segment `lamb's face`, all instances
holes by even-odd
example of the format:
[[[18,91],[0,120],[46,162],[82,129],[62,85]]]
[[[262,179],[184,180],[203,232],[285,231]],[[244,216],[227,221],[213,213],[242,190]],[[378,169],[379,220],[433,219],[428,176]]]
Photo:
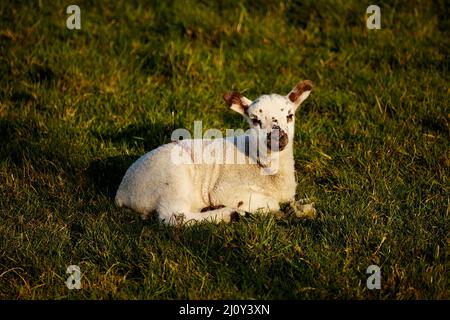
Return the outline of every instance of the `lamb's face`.
[[[224,96],[225,101],[230,105],[231,109],[243,115],[255,133],[267,135],[267,146],[273,151],[281,151],[285,149],[287,145],[293,141],[294,133],[295,113],[301,103],[308,97],[312,87],[312,83],[307,80],[297,85],[287,96],[275,94],[261,96],[254,101],[248,99],[237,92],[227,93]]]
[[[251,128],[254,129],[257,134],[267,134],[267,144],[268,148],[275,147],[274,151],[278,150],[281,151],[293,140],[295,115],[295,105],[286,97],[275,94],[263,95],[256,99],[249,107],[246,112],[246,118]]]

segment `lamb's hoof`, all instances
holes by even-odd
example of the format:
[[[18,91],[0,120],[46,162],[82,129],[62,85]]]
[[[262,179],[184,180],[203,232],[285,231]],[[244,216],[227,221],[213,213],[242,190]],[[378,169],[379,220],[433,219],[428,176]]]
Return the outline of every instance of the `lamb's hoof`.
[[[241,218],[241,216],[246,217],[246,218],[250,216],[250,213],[246,211],[240,210],[234,210],[230,215],[230,221],[228,222],[239,221]]]
[[[287,214],[294,214],[297,218],[304,219],[313,219],[317,217],[317,212],[315,208],[314,209],[314,204],[313,202],[305,204],[305,200],[298,200],[300,201],[292,202],[290,205]]]
[[[235,222],[236,220],[236,222],[240,220],[240,214],[238,212],[234,211],[230,214],[230,222]]]
[[[208,211],[220,209],[226,207],[223,205],[212,205],[201,209],[200,212],[206,212]]]

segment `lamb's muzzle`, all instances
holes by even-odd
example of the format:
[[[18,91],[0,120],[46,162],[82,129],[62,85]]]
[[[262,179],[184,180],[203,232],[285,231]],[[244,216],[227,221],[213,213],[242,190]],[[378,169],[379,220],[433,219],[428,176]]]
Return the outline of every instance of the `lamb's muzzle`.
[[[272,151],[283,151],[289,142],[289,138],[287,133],[284,131],[278,126],[273,126],[272,131],[267,134],[267,148]]]

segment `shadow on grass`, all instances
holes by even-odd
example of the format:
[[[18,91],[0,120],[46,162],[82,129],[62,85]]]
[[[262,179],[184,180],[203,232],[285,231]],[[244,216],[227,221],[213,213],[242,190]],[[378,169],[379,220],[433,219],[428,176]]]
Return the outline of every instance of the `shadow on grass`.
[[[212,278],[230,283],[236,288],[250,297],[297,298],[302,295],[297,291],[297,287],[307,285],[310,280],[317,276],[319,271],[316,266],[300,259],[304,253],[293,250],[289,240],[285,235],[299,226],[307,233],[315,232],[321,226],[319,221],[280,221],[273,223],[273,217],[258,217],[254,216],[228,225],[224,224],[217,225],[204,223],[185,228],[177,228],[165,226],[158,226],[156,221],[149,223],[147,227],[154,230],[151,234],[169,247],[180,248],[181,252],[189,255],[191,263],[206,267]],[[160,255],[166,257],[166,253],[162,251]]]
[[[96,190],[113,198],[122,178],[129,166],[141,156],[163,144],[170,142],[171,135],[176,126],[181,127],[183,124],[175,124],[160,123],[151,125],[145,124],[133,124],[114,132],[93,133],[101,139],[111,141],[113,144],[124,145],[131,149],[145,150],[133,155],[126,155],[114,156],[93,160],[89,165],[85,173],[87,178],[93,183]]]
[[[30,164],[36,172],[54,173],[62,170],[67,173],[74,173],[79,163],[79,157],[81,153],[77,146],[71,143],[72,135],[70,131],[59,132],[50,130],[33,119],[19,119],[5,118],[0,120],[0,161],[10,160],[15,166],[22,167]]]
[[[93,184],[96,191],[106,195],[112,199],[114,199],[117,189],[127,169],[139,156],[114,156],[109,158],[99,159],[91,162],[85,173],[88,178]]]

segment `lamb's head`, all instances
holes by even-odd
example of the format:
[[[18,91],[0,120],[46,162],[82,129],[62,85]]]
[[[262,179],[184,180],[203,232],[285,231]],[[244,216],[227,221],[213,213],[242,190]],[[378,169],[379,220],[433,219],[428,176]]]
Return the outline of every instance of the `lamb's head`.
[[[242,95],[238,92],[229,92],[224,94],[224,99],[231,109],[243,115],[248,122],[251,128],[258,134],[262,131],[267,135],[267,144],[268,148],[272,148],[272,151],[282,151],[293,141],[294,133],[295,113],[300,105],[309,95],[312,89],[312,84],[310,80],[305,80],[294,87],[288,95],[282,96],[277,94],[263,95],[252,101]],[[271,143],[275,140],[275,144]]]

